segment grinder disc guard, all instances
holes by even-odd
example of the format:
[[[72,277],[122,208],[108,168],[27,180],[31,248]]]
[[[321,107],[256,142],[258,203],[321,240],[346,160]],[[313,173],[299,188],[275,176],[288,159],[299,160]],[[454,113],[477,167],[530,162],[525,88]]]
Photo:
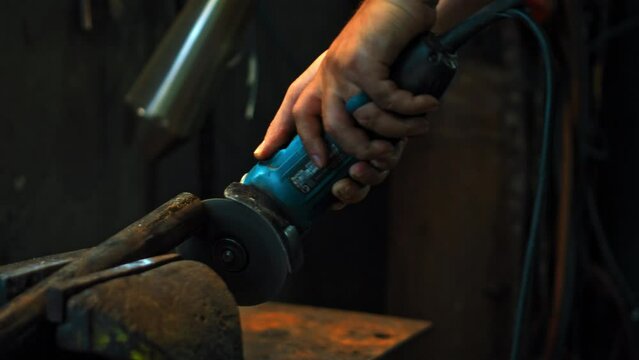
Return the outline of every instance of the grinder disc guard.
[[[243,203],[228,199],[210,199],[202,201],[207,211],[206,227],[199,236],[192,238],[181,246],[178,251],[186,258],[203,262],[210,266],[223,278],[239,305],[254,305],[274,298],[283,286],[291,267],[288,254],[280,234],[269,220]]]

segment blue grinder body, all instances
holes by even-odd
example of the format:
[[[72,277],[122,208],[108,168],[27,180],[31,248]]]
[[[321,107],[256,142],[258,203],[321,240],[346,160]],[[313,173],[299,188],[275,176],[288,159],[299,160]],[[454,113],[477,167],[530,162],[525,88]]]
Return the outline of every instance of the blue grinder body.
[[[302,229],[308,228],[316,217],[326,210],[332,200],[331,191],[333,183],[347,176],[350,166],[355,163],[357,159],[343,152],[331,138],[325,137],[329,152],[328,162],[324,167],[318,168],[313,162],[305,150],[300,137],[296,135],[286,148],[279,150],[273,157],[266,161],[258,162],[248,173],[242,184],[257,187],[276,201],[291,223]]]
[[[310,227],[314,219],[325,211],[335,199],[330,191],[335,182],[348,176],[349,167],[357,162],[356,158],[344,152],[328,135],[324,137],[330,153],[326,166],[319,168],[315,165],[307,153],[299,136],[295,136],[286,148],[279,150],[272,158],[257,163],[247,174],[243,181],[244,185],[255,187],[266,194],[276,202],[283,213],[291,223],[303,231]],[[454,76],[457,66],[456,55],[446,51],[435,36],[429,33],[415,38],[400,55],[391,69],[391,77],[400,88],[407,90],[414,94],[428,94],[439,98],[444,92]],[[351,113],[371,100],[362,92],[348,100],[345,107]]]

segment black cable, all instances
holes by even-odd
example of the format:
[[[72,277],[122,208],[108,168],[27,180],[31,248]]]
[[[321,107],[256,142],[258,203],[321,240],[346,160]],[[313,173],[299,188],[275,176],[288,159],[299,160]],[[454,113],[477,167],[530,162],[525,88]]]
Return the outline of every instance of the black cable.
[[[533,263],[536,251],[544,200],[547,192],[547,176],[551,138],[553,107],[553,89],[554,81],[550,45],[542,29],[529,15],[521,10],[513,8],[522,4],[522,0],[497,0],[479,11],[468,19],[440,37],[440,42],[445,49],[452,53],[478,32],[500,17],[516,18],[522,21],[532,32],[538,41],[544,65],[546,75],[545,80],[546,99],[544,109],[544,116],[541,149],[539,163],[538,178],[525,253],[518,299],[513,328],[513,336],[510,360],[518,359],[527,299],[530,291]]]
[[[531,216],[530,227],[524,258],[523,270],[514,322],[512,345],[510,359],[514,360],[518,359],[527,298],[530,291],[530,287],[533,263],[537,245],[537,241],[547,184],[547,173],[551,139],[550,138],[553,110],[553,74],[551,54],[549,43],[543,31],[529,15],[518,9],[510,9],[503,13],[506,17],[518,18],[526,24],[538,41],[546,73],[545,80],[546,98],[545,102],[542,140],[539,164],[537,187]]]
[[[504,12],[522,4],[523,0],[497,0],[484,7],[473,15],[447,32],[441,35],[440,42],[448,52],[453,53],[464,44],[472,37],[494,21],[497,17],[502,17]]]

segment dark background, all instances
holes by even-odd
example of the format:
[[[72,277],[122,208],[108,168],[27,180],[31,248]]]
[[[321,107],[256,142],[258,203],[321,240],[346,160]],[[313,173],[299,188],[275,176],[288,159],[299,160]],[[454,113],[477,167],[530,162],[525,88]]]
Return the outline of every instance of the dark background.
[[[241,60],[227,71],[216,92],[210,95],[202,131],[155,163],[144,158],[136,141],[134,121],[122,99],[183,4],[181,0],[93,1],[94,29],[82,30],[78,1],[5,1],[0,4],[0,260],[0,264],[94,245],[180,192],[189,191],[203,198],[219,197],[227,184],[238,179],[253,165],[252,155],[290,82],[327,47],[357,6],[358,0],[259,0],[244,42],[238,50]],[[543,83],[535,42],[522,29],[510,23],[487,30],[460,53],[460,71],[425,137],[412,139],[401,163],[387,183],[375,189],[364,203],[321,218],[305,241],[305,265],[290,281],[280,300],[433,320],[436,326],[413,358],[452,359],[505,359],[510,348],[511,324],[536,169]],[[630,26],[594,49],[583,47],[608,28],[639,15],[639,5],[631,0],[608,2],[557,2],[547,25],[555,49],[558,72],[558,108],[551,186],[535,273],[535,284],[525,333],[527,353],[544,354],[558,263],[566,280],[556,358],[630,359],[634,342],[631,321],[633,292],[639,290],[636,231],[636,157],[639,43],[637,26]],[[259,60],[259,79],[255,117],[248,119],[244,115],[249,93],[245,80],[248,54],[255,49]],[[595,240],[603,231],[624,278],[614,274]],[[597,227],[586,196],[592,194],[603,222]],[[562,236],[568,249],[566,257],[556,250]],[[568,209],[563,212],[561,194],[571,194]],[[561,180],[570,173],[569,188]]]

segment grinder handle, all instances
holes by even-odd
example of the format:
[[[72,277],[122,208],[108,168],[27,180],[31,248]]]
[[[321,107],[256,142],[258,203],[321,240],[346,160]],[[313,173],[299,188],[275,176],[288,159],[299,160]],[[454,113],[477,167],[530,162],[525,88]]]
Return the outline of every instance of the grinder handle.
[[[391,79],[396,83],[398,87],[414,94],[428,94],[438,98],[442,96],[454,76],[457,66],[456,55],[448,53],[433,34],[429,32],[415,38],[400,55],[391,68]],[[348,99],[345,105],[348,113],[352,114],[359,108],[370,102],[371,98],[365,92],[361,92]]]

